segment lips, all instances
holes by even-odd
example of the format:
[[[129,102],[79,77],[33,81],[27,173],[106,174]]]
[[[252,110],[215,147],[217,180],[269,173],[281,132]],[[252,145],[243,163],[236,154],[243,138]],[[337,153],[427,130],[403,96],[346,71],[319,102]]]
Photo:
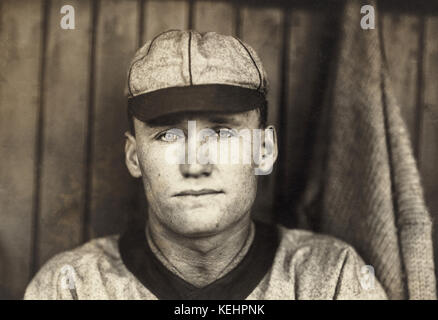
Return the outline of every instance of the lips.
[[[201,189],[199,190],[185,190],[174,195],[175,197],[192,196],[201,196],[219,194],[223,194],[224,192],[219,190],[209,189]]]

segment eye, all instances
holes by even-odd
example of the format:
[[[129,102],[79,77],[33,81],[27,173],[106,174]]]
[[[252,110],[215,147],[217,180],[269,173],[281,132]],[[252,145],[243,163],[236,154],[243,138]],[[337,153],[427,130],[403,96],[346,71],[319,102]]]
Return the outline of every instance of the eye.
[[[236,136],[236,133],[234,129],[225,128],[221,128],[217,131],[219,131],[219,137],[224,139],[225,138],[230,138]]]
[[[182,130],[178,129],[169,129],[171,130],[167,130],[161,133],[157,136],[157,139],[166,142],[175,142],[179,140],[184,138],[184,134]]]

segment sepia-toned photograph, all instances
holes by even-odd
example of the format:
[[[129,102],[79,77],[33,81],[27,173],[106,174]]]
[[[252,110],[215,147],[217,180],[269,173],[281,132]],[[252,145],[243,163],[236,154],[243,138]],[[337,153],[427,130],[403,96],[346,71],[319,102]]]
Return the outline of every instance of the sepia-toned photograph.
[[[437,300],[438,216],[438,1],[429,0],[217,0],[1,0],[0,5],[0,300],[179,300],[165,306],[174,317],[191,316],[198,318],[232,315],[270,316],[268,300]],[[202,300],[194,304],[182,304],[180,300]],[[205,300],[231,301],[212,305]]]

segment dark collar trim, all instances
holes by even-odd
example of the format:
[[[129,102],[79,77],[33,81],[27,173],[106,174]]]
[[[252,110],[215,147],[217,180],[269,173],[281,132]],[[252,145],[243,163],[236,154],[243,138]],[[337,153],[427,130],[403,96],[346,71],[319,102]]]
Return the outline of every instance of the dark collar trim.
[[[246,255],[237,266],[225,275],[206,286],[199,289],[173,273],[164,266],[153,253],[147,242],[144,229],[129,230],[122,235],[119,240],[119,248],[122,261],[130,272],[150,291],[159,299],[166,300],[178,300],[182,299],[193,300],[199,299],[232,300],[241,300],[246,298],[256,287],[271,267],[278,247],[278,235],[276,227],[255,221],[255,233],[253,241]]]

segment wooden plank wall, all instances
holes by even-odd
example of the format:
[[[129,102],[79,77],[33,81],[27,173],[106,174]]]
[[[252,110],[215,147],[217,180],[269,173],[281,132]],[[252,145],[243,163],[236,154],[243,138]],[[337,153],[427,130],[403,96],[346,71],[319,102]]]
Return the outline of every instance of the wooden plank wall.
[[[0,298],[21,298],[27,283],[44,262],[57,253],[76,246],[92,238],[120,231],[133,213],[146,204],[139,182],[130,177],[124,165],[123,132],[127,129],[126,102],[123,94],[127,66],[136,48],[159,32],[173,28],[191,28],[201,31],[212,31],[239,36],[259,53],[270,78],[269,121],[277,126],[282,146],[279,164],[273,174],[262,178],[254,213],[260,220],[271,221],[277,217],[273,213],[279,206],[287,206],[302,186],[301,169],[306,161],[297,150],[305,149],[306,124],[314,115],[308,111],[318,102],[321,86],[319,70],[324,61],[324,54],[321,50],[331,39],[331,31],[327,26],[333,22],[327,11],[275,2],[265,5],[261,0],[254,6],[245,1],[127,0],[123,1],[107,0],[5,0],[0,3],[0,222]],[[438,16],[433,14],[398,12],[385,12],[382,26],[391,75],[412,140],[423,179],[428,206],[434,217],[438,217],[438,107],[438,92],[436,85],[438,66]],[[59,27],[60,9],[63,4],[73,5],[76,10],[76,30],[64,30]],[[287,193],[279,198],[279,189]]]
[[[33,218],[36,201],[35,189],[35,181],[37,174],[36,151],[37,135],[41,111],[40,95],[41,67],[41,55],[42,6],[40,1],[3,1],[0,5],[0,47],[1,80],[0,91],[0,152],[1,156],[0,177],[0,208],[1,212],[0,235],[0,291],[4,297],[17,297],[21,294],[30,276],[33,251],[32,235],[34,231]],[[22,20],[23,15],[28,18]]]

